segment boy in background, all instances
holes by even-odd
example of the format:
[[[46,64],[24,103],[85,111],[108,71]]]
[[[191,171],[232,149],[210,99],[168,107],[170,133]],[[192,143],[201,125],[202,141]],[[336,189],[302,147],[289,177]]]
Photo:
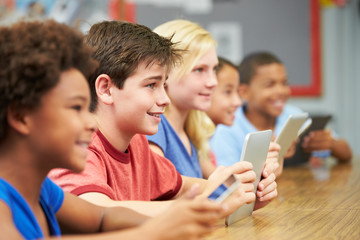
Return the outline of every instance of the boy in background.
[[[154,200],[171,200],[184,194],[194,183],[198,183],[202,195],[207,197],[216,187],[232,173],[237,173],[242,183],[240,188],[229,198],[227,215],[245,203],[255,201],[255,196],[252,192],[255,174],[250,163],[240,163],[228,168],[222,168],[215,172],[209,181],[181,176],[170,161],[151,151],[147,139],[143,134],[153,134],[157,132],[161,114],[169,103],[165,90],[166,79],[171,67],[180,60],[179,51],[173,45],[170,39],[164,38],[158,35],[145,26],[126,22],[106,21],[92,26],[86,38],[86,43],[95,49],[94,58],[99,61],[100,65],[90,80],[92,99],[91,109],[94,113],[99,129],[93,136],[85,169],[81,174],[59,169],[51,172],[50,177],[67,191],[77,195],[93,203],[105,206],[126,206],[149,215],[155,215],[162,211],[170,205],[171,201],[154,202]],[[143,200],[141,201],[123,201],[125,200]],[[274,195],[278,194],[275,187]]]
[[[169,211],[158,217],[150,220],[145,216],[125,208],[106,208],[94,205],[71,194],[64,192],[46,176],[50,170],[57,167],[66,168],[78,173],[84,169],[87,152],[87,146],[90,142],[92,133],[96,130],[96,125],[88,110],[90,103],[90,90],[85,77],[97,66],[91,57],[91,49],[83,45],[83,36],[69,27],[52,21],[43,22],[21,22],[9,27],[0,27],[0,184],[0,233],[7,239],[42,239],[52,237],[60,238],[62,232],[75,234],[66,239],[142,239],[146,236],[152,239],[179,239],[198,238],[212,230],[214,224],[222,215],[221,206],[209,201],[179,201]],[[93,233],[108,232],[100,234]]]
[[[220,165],[228,166],[239,159],[241,154],[243,142],[247,133],[252,132],[269,129],[273,130],[275,136],[279,134],[289,115],[303,112],[298,108],[286,103],[290,95],[290,88],[288,84],[288,79],[285,66],[277,57],[270,53],[266,52],[256,52],[246,56],[241,63],[239,67],[239,71],[241,78],[239,93],[245,104],[237,109],[234,125],[230,127],[221,125],[217,128],[215,133],[210,142],[212,150],[214,151]],[[341,161],[348,161],[351,157],[351,151],[346,141],[342,139],[333,138],[329,130],[320,130],[311,133],[308,137],[303,146],[306,151],[330,149],[333,156],[337,158]],[[284,158],[290,158],[294,153],[294,146],[287,154]],[[281,163],[280,169],[283,167]]]

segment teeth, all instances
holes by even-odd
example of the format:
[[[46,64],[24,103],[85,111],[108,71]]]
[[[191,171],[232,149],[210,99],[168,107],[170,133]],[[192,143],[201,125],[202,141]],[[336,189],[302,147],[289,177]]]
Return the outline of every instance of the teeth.
[[[157,117],[160,117],[160,114],[153,114],[149,113],[149,115]]]
[[[88,147],[88,144],[86,143],[79,143],[80,146],[86,148]]]

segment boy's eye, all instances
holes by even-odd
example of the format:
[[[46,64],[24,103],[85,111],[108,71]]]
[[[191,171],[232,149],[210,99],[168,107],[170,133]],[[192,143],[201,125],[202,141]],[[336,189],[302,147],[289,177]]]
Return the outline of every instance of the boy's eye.
[[[283,83],[284,86],[288,86],[289,84],[288,80],[285,80]]]
[[[155,87],[155,83],[152,83],[145,86],[148,88],[154,89],[153,88]]]
[[[77,111],[81,111],[82,110],[82,106],[80,105],[75,105],[71,107],[73,109]]]
[[[263,85],[266,87],[270,87],[274,86],[274,82],[270,81],[268,82],[267,82]]]

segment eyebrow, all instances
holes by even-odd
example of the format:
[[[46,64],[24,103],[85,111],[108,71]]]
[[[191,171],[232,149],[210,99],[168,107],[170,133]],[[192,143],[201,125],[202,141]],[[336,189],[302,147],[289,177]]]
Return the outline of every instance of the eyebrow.
[[[88,101],[87,100],[87,98],[83,96],[79,95],[74,95],[76,96],[71,96],[67,99],[70,100],[80,100],[84,102]]]
[[[144,79],[145,80],[156,80],[160,81],[164,78],[160,75],[155,75],[157,76],[151,76]],[[167,76],[165,80],[169,77]]]

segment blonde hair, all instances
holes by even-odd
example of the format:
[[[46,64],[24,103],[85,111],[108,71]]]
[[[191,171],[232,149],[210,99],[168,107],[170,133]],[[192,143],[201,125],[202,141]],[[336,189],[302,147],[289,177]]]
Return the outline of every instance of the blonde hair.
[[[197,24],[193,22],[185,20],[173,20],[160,25],[153,31],[164,37],[171,38],[174,43],[176,43],[177,48],[184,50],[181,65],[176,66],[170,74],[169,81],[179,80],[183,78],[186,74],[190,73],[200,58],[213,47],[217,45],[216,40],[212,37],[210,33]],[[201,160],[209,160],[209,153],[210,149],[208,141],[215,129],[215,126],[205,112],[197,110],[190,110],[185,122],[185,131],[197,150],[198,158]]]

